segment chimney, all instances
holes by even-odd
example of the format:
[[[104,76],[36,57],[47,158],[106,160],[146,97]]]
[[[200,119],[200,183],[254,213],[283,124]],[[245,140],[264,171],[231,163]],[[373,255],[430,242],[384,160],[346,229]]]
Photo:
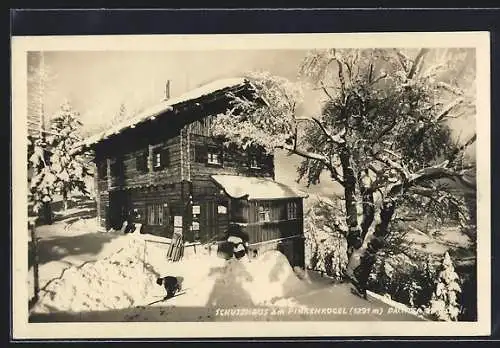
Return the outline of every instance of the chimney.
[[[170,80],[167,80],[166,84],[165,85],[165,95],[164,99],[167,100],[170,98]]]

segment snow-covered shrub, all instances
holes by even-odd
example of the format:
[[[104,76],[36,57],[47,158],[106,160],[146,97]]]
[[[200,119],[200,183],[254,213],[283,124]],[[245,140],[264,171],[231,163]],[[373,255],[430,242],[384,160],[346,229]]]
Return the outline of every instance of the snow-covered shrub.
[[[346,236],[347,230],[344,221],[340,215],[340,211],[333,203],[323,199],[318,199],[311,207],[305,217],[305,249],[306,267],[322,272],[338,280],[342,280],[344,276],[348,261]]]
[[[420,260],[416,261],[403,254],[382,257],[384,256],[379,255],[370,274],[368,284],[368,288],[373,291],[382,295],[388,295],[394,300],[404,304],[412,308],[424,310],[430,301],[433,291],[433,280],[435,273],[434,268],[431,262],[427,260]]]
[[[459,277],[455,271],[450,255],[446,252],[439,270],[434,292],[427,313],[437,320],[446,321],[456,321],[460,312],[460,306],[458,302],[459,296],[461,292],[461,288],[459,282]]]

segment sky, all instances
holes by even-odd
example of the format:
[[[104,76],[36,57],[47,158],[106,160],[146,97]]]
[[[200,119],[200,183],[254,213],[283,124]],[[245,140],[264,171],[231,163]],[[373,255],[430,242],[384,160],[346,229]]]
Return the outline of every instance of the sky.
[[[85,128],[91,130],[114,117],[118,112],[122,103],[132,113],[157,103],[164,98],[166,81],[170,80],[170,96],[174,97],[215,79],[241,76],[251,71],[261,70],[293,80],[297,79],[298,68],[307,51],[301,50],[233,50],[197,51],[156,51],[152,52],[136,51],[106,51],[52,51],[43,53],[44,65],[48,71],[50,87],[47,91],[45,102],[45,112],[50,117],[65,100],[69,100],[75,109],[79,112]],[[296,173],[295,169],[300,160],[295,156],[287,156],[282,153],[276,153],[276,179],[288,184],[295,185]],[[312,115],[319,112],[318,92],[308,92],[301,110],[305,115]],[[329,194],[340,192],[339,187],[326,178],[321,184],[308,191]],[[30,52],[28,56],[28,69],[36,69],[40,61],[40,52]],[[470,120],[456,124],[462,131]]]

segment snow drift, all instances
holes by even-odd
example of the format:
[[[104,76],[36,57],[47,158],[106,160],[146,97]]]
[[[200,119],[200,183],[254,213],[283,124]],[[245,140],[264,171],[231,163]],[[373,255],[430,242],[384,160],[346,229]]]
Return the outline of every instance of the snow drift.
[[[228,307],[272,304],[277,300],[308,292],[311,283],[306,279],[299,279],[285,256],[277,251],[269,251],[254,259],[231,260],[227,261],[205,252],[199,252],[178,262],[169,262],[166,258],[166,248],[156,243],[148,243],[130,236],[119,251],[108,258],[76,267],[68,268],[60,279],[55,279],[46,286],[38,303],[32,311],[42,313],[62,311],[78,312],[120,309],[149,305],[156,306],[171,305],[177,307]],[[183,277],[182,296],[175,297],[165,302],[161,301],[165,294],[164,288],[156,284],[157,277],[167,275]]]

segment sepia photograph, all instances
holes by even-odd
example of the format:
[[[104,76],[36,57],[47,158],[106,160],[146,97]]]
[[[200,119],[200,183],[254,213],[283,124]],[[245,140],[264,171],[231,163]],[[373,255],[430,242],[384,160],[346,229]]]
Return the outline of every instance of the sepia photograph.
[[[26,337],[197,337],[345,335],[470,335],[489,333],[490,270],[489,131],[489,35],[483,32],[456,33],[423,33],[246,35],[82,37],[13,37],[13,69],[13,326]]]

